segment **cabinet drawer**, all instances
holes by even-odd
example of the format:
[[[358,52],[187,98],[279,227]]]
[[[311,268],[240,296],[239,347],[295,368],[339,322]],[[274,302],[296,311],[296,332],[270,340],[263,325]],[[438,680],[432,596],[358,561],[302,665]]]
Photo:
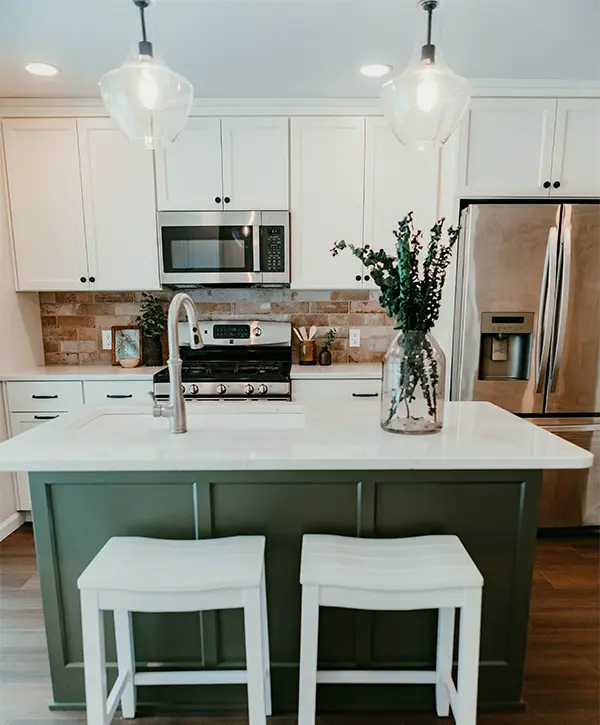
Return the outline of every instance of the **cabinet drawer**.
[[[300,402],[314,399],[357,400],[379,399],[381,387],[381,381],[377,379],[335,379],[331,380],[325,379],[302,379],[300,380],[293,380],[292,385],[293,396],[294,400]]]
[[[86,405],[100,405],[126,403],[150,403],[148,393],[153,390],[153,382],[150,378],[148,381],[100,381],[84,382],[83,386],[84,392],[84,397]]]
[[[7,382],[8,402],[10,412],[35,412],[52,411],[67,412],[83,404],[82,383],[75,381],[64,382],[48,381],[41,381],[37,382]]]

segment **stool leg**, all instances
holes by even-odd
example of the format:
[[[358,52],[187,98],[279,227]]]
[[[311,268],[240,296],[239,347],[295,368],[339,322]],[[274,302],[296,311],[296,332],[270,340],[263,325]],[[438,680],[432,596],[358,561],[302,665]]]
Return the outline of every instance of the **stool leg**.
[[[244,590],[244,622],[248,688],[249,725],[266,725],[265,685],[264,680],[265,666],[263,652],[264,646],[261,623],[261,594],[259,588]]]
[[[269,636],[266,590],[266,581],[264,569],[261,581],[261,627],[263,642],[263,663],[264,675],[265,705],[266,715],[270,717],[272,710],[270,672],[270,659]]]
[[[453,646],[454,636],[455,608],[440,608],[438,615],[437,650],[436,668],[437,672],[436,695],[436,707],[437,715],[441,717],[445,717],[449,715],[450,702],[447,688],[445,684],[445,678],[451,678],[452,674]]]
[[[122,694],[121,701],[122,717],[125,719],[131,719],[135,717],[136,709],[136,689],[134,684],[135,666],[135,660],[132,625],[132,613],[125,610],[115,610],[114,615],[118,668],[119,674],[128,671],[130,678]]]
[[[85,685],[87,720],[87,725],[108,725],[106,714],[107,698],[107,687],[103,612],[98,607],[97,597],[94,591],[83,590],[81,594],[81,606]]]
[[[319,610],[319,599],[318,586],[302,586],[302,593],[301,632],[300,656],[299,691],[299,712],[298,725],[315,725],[316,709],[317,666],[318,644]]]
[[[478,588],[466,591],[464,602],[460,612],[460,633],[458,667],[458,713],[456,717],[457,725],[476,725],[480,638],[482,589]]]

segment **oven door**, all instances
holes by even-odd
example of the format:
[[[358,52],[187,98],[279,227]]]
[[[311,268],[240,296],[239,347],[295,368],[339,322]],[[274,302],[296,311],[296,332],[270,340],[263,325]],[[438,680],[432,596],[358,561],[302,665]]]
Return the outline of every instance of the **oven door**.
[[[160,234],[161,282],[166,285],[189,284],[255,284],[263,282],[260,270],[260,212],[163,212],[158,215]]]

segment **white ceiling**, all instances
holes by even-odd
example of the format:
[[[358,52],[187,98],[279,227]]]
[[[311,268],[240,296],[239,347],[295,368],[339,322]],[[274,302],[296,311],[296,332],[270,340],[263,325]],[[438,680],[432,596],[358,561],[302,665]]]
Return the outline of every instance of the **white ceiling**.
[[[147,11],[149,39],[171,67],[191,79],[197,97],[218,98],[375,97],[382,82],[361,77],[357,69],[366,62],[388,62],[400,71],[424,33],[424,14],[416,9],[416,0],[158,0]],[[441,0],[442,7],[434,16],[445,57],[455,71],[472,78],[590,80],[600,79],[600,0]],[[54,96],[61,97],[96,97],[98,78],[107,70],[120,65],[139,37],[139,19],[131,0],[0,0],[0,97]],[[24,72],[24,63],[34,60],[48,61],[61,67],[63,72],[53,79],[37,79]]]

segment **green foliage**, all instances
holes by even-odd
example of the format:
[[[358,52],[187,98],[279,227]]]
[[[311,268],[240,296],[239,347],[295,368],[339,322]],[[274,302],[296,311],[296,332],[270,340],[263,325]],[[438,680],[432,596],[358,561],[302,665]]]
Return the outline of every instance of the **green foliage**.
[[[453,248],[458,238],[459,228],[449,227],[447,233],[448,240],[445,244],[442,239],[444,219],[439,220],[430,231],[430,238],[424,259],[422,255],[424,248],[421,231],[415,231],[413,223],[413,212],[409,212],[398,224],[398,230],[393,231],[396,238],[396,255],[392,256],[383,250],[375,251],[368,245],[360,247],[341,241],[335,243],[331,253],[335,256],[346,247],[369,269],[370,276],[380,289],[379,301],[388,316],[396,320],[396,328],[405,331],[430,331],[438,318],[442,291]]]
[[[137,317],[137,322],[143,334],[143,336],[150,339],[160,337],[166,329],[167,323],[167,318],[163,307],[163,303],[159,298],[147,293],[142,293],[141,314]]]
[[[337,330],[331,327],[325,335],[323,344],[321,350],[330,352],[333,344],[338,335]]]
[[[388,422],[397,415],[400,403],[404,403],[407,419],[411,419],[410,406],[416,399],[416,391],[419,386],[425,399],[430,417],[435,418],[438,403],[436,391],[439,380],[439,372],[433,348],[427,336],[439,317],[442,292],[453,249],[457,241],[460,227],[448,227],[446,242],[442,242],[444,219],[439,220],[430,231],[430,238],[426,248],[422,241],[423,233],[414,229],[412,210],[398,224],[398,229],[393,232],[396,238],[396,255],[391,255],[383,250],[373,251],[368,244],[361,248],[343,241],[336,242],[332,250],[334,256],[348,247],[369,271],[371,277],[380,289],[379,301],[386,314],[397,322],[395,326],[402,334],[397,343],[402,345],[404,353],[388,416]]]

